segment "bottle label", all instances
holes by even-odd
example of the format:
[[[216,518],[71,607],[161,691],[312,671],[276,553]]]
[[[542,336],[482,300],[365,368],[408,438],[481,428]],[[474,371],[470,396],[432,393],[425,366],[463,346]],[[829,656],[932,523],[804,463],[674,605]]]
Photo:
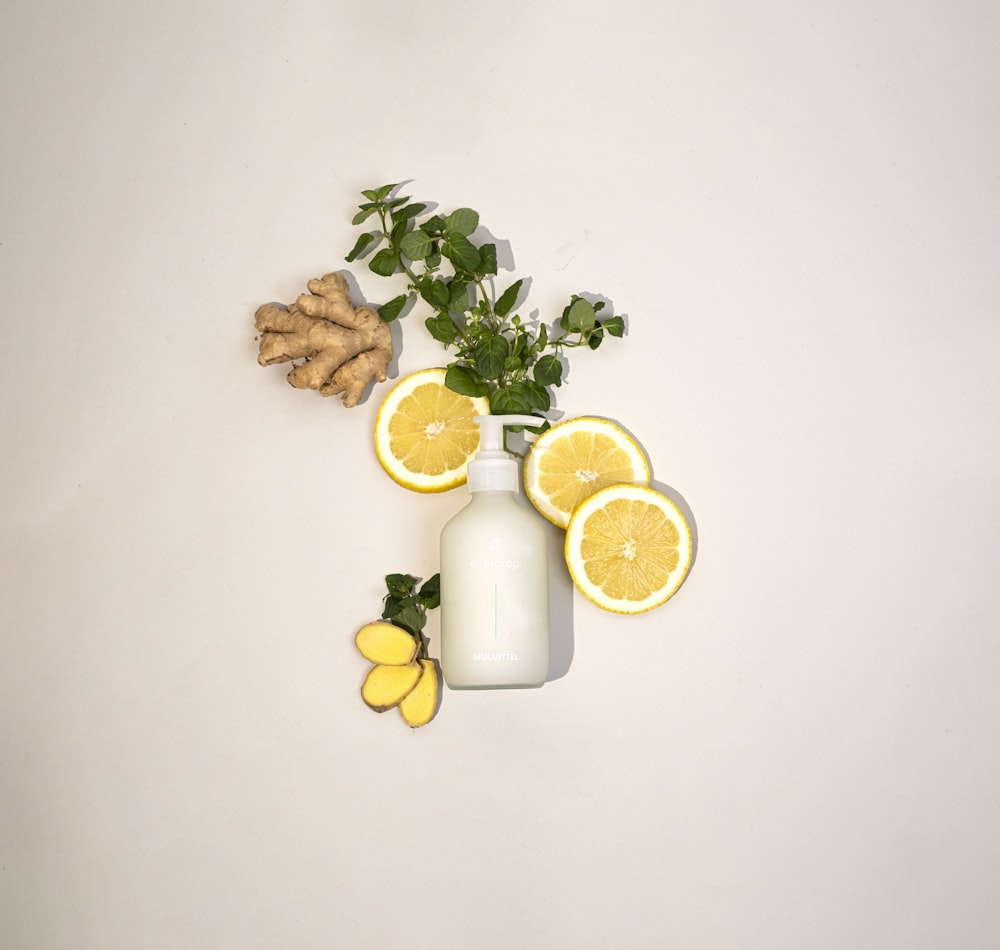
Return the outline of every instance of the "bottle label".
[[[473,559],[469,561],[469,567],[474,570],[485,569],[502,569],[517,572],[520,567],[520,562],[515,559],[494,558],[496,559]]]

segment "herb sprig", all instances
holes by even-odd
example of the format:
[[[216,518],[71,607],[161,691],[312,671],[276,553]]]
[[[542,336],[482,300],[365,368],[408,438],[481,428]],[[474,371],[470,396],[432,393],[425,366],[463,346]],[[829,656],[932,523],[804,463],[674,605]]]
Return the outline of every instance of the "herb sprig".
[[[351,222],[359,226],[374,220],[378,226],[361,234],[346,259],[349,263],[373,253],[367,265],[373,273],[387,278],[402,272],[408,278],[408,290],[377,308],[382,321],[390,322],[399,317],[410,302],[419,299],[433,311],[424,321],[427,331],[447,349],[454,351],[455,359],[447,366],[446,385],[456,393],[488,398],[494,414],[526,413],[540,416],[539,430],[549,427],[543,416],[551,407],[552,389],[563,384],[565,350],[586,346],[597,350],[606,336],[623,337],[625,327],[623,317],[603,314],[605,303],[574,294],[554,325],[528,323],[516,311],[522,301],[523,279],[516,280],[498,294],[495,279],[498,275],[496,244],[475,242],[474,237],[481,221],[477,211],[463,206],[445,215],[428,212],[428,205],[393,195],[399,185],[394,183],[361,192],[365,199]]]
[[[428,643],[423,633],[427,618],[427,611],[438,607],[440,603],[440,574],[435,574],[419,587],[420,579],[408,574],[395,573],[385,576],[387,592],[383,599],[384,606],[382,618],[405,630],[418,641],[419,648],[417,658],[428,658],[427,649]]]

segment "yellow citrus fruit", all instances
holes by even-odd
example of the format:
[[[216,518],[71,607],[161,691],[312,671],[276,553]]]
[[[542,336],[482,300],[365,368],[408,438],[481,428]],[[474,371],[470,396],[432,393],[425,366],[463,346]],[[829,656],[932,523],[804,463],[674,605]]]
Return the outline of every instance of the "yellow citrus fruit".
[[[578,506],[569,522],[565,540],[565,556],[570,573],[577,587],[588,599],[606,610],[629,614],[641,613],[661,605],[677,591],[689,570],[692,557],[692,539],[689,525],[680,510],[668,497],[650,487],[633,485],[614,485],[593,494]]]
[[[455,393],[445,386],[445,369],[433,368],[412,373],[398,382],[383,400],[376,418],[374,438],[377,457],[385,470],[395,481],[407,488],[422,492],[440,492],[465,483],[467,462],[478,450],[479,430],[473,417],[490,413],[488,400]]]
[[[613,484],[632,483],[648,485],[651,473],[645,455],[637,443],[615,423],[598,417],[581,416],[558,423],[540,436],[532,445],[525,461],[524,472],[525,492],[536,509],[547,519],[562,528],[566,527],[573,512],[582,501],[599,490]]]

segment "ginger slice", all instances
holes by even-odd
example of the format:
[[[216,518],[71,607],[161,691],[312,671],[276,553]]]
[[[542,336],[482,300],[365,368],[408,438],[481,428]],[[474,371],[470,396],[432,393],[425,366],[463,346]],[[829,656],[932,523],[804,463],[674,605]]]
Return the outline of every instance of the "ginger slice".
[[[355,637],[355,643],[358,650],[366,659],[375,664],[388,665],[410,665],[416,658],[419,646],[416,639],[399,626],[383,621],[378,621],[366,624],[359,629]]]
[[[353,407],[359,403],[367,386],[373,381],[384,382],[393,353],[390,329],[374,310],[363,306],[353,307],[346,279],[341,273],[329,273],[322,278],[310,280],[307,285],[310,293],[300,295],[295,303],[287,307],[270,303],[262,305],[255,313],[255,327],[260,332],[258,361],[261,366],[300,360],[287,375],[288,382],[295,388],[318,390],[323,397],[343,393],[344,407]]]
[[[418,662],[423,670],[417,685],[399,702],[398,707],[404,721],[412,728],[418,728],[428,723],[433,717],[438,707],[439,693],[439,678],[436,666],[433,660],[423,659]]]
[[[414,688],[422,676],[423,668],[420,664],[401,665],[391,665],[377,664],[369,671],[361,688],[362,699],[371,708],[377,712],[383,712],[399,704]]]

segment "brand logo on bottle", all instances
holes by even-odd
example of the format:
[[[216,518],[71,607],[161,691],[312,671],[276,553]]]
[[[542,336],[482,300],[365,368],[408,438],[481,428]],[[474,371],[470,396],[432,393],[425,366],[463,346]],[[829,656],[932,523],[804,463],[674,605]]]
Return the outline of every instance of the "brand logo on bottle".
[[[518,571],[520,567],[520,561],[513,559],[500,557],[488,559],[473,559],[468,562],[471,569],[505,569],[514,572]]]
[[[475,662],[516,662],[519,658],[517,652],[477,652],[472,654],[472,660]]]

